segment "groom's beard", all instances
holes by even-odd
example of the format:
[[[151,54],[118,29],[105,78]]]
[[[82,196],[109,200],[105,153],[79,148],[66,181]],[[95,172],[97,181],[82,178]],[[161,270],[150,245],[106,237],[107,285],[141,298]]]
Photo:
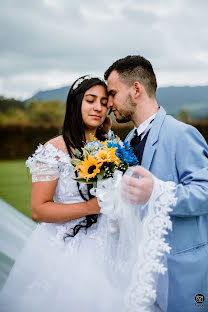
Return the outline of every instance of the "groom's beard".
[[[131,115],[123,115],[120,117],[116,118],[116,121],[119,123],[126,123],[130,121],[131,121]]]
[[[129,93],[125,100],[122,106],[126,109],[125,110],[119,109],[121,110],[117,110],[117,114],[120,116],[116,116],[116,121],[119,123],[126,123],[130,121],[132,121],[132,115],[134,114],[135,110],[136,104],[133,100],[131,95]]]

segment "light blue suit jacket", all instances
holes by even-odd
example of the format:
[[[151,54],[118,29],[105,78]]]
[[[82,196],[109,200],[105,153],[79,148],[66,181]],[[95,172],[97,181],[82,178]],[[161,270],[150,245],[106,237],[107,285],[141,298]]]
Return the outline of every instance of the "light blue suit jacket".
[[[200,310],[195,305],[195,296],[202,293],[205,297],[204,308],[200,308],[201,311],[208,311],[208,204],[208,147],[204,139],[201,135],[194,127],[178,121],[167,114],[161,106],[153,123],[146,142],[142,160],[142,166],[150,171],[158,178],[164,181],[174,181],[177,185],[176,192],[177,204],[171,213],[172,229],[167,236],[167,240],[172,249],[171,253],[168,257],[169,287],[168,312],[190,312]],[[130,141],[133,134],[133,129],[126,138],[126,141]]]

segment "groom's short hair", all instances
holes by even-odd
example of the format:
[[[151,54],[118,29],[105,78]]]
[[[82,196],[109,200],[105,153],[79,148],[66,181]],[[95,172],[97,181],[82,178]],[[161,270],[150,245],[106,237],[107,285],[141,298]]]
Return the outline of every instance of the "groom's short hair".
[[[113,63],[106,71],[104,75],[105,80],[107,80],[113,70],[115,70],[119,75],[120,80],[125,83],[130,87],[136,81],[140,82],[144,87],[149,97],[155,97],[157,86],[157,84],[156,77],[151,64],[148,60],[143,57],[139,55],[135,55],[133,56],[128,56],[124,58],[118,60]]]

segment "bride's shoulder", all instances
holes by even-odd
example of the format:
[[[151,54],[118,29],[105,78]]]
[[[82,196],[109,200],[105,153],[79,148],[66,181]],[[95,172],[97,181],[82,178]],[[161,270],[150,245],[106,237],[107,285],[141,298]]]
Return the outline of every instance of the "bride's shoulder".
[[[50,140],[43,145],[39,144],[33,155],[28,158],[26,162],[26,166],[30,168],[30,171],[32,175],[32,182],[48,181],[58,179],[63,166],[65,171],[70,168],[71,164],[69,156],[62,136],[58,136]]]
[[[56,137],[51,139],[44,144],[43,147],[46,148],[51,145],[56,149],[56,150],[61,151],[66,154],[68,154],[68,151],[62,135]]]
[[[62,136],[58,136],[58,137],[53,138],[48,141],[43,145],[39,144],[33,155],[29,157],[27,161],[26,160],[26,165],[28,166],[32,164],[33,165],[41,163],[44,163],[50,166],[58,166],[62,164],[70,163],[70,158],[65,144]]]

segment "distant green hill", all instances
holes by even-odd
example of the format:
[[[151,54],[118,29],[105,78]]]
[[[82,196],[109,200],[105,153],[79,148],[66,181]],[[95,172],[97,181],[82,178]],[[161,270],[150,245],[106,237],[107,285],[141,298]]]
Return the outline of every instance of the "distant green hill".
[[[66,101],[66,100],[70,86],[68,87],[64,87],[56,89],[48,90],[44,91],[40,91],[36,93],[30,98],[25,100],[27,103],[31,101],[31,100],[44,101],[54,100],[54,99]]]
[[[198,118],[202,118],[208,115],[208,86],[194,86],[192,87],[188,86],[180,87],[176,87],[170,86],[172,87],[168,87],[158,88],[157,94],[157,98],[158,104],[163,106],[169,114],[170,113],[176,115],[182,110],[184,109],[190,112],[191,115]]]
[[[177,87],[171,86],[169,87],[164,87],[158,88],[157,93],[157,98],[158,104],[164,107],[168,113],[170,113],[174,115],[178,115],[181,110],[185,110],[189,111],[191,115],[197,118],[202,118],[208,115],[208,86],[192,86],[194,87],[187,86]],[[36,100],[40,101],[42,100],[46,101],[56,99],[65,101],[70,87],[62,87],[62,88],[44,91],[40,91],[30,98],[25,101],[27,103],[32,100]]]

